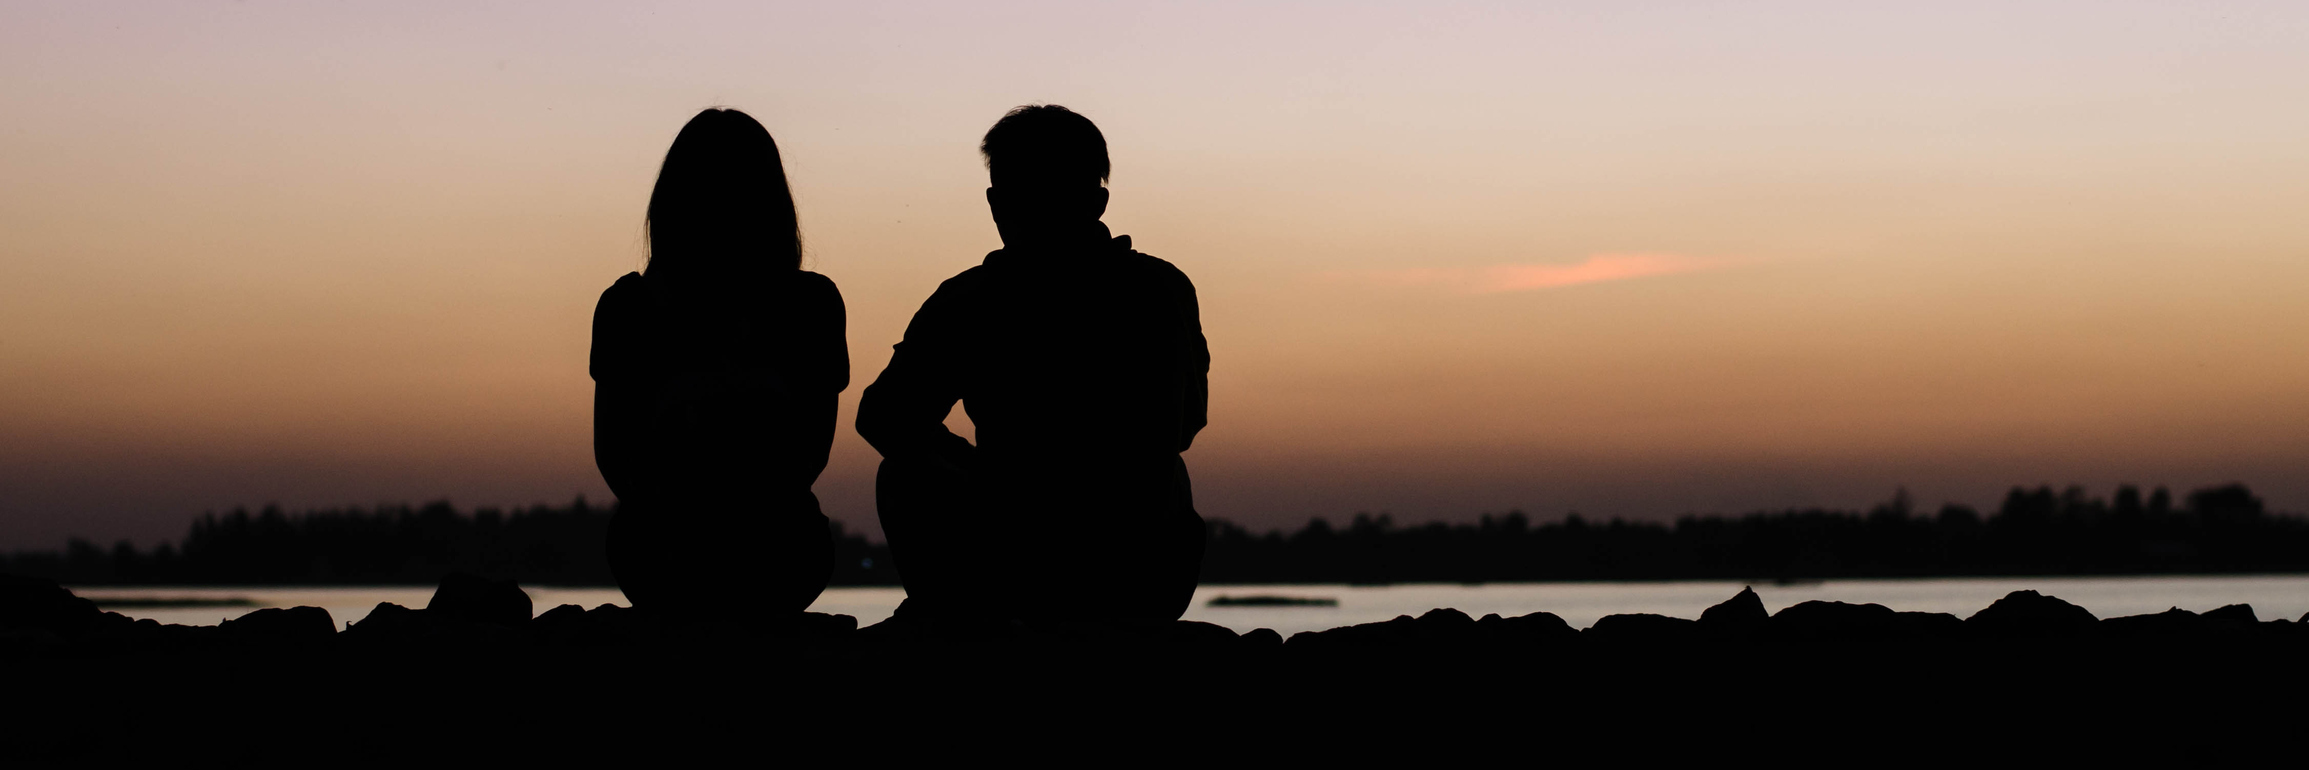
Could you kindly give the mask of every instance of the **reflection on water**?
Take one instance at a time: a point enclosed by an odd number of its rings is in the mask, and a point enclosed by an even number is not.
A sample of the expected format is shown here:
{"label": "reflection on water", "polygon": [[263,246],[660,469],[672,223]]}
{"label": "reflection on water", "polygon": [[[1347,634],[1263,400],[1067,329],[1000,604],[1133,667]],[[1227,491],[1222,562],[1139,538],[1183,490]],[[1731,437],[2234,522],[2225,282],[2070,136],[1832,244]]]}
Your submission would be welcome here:
{"label": "reflection on water", "polygon": [[[1642,612],[1689,618],[1736,593],[1744,584],[1733,582],[1648,582],[1369,586],[1203,586],[1185,617],[1246,631],[1263,626],[1288,634],[1418,614],[1435,607],[1454,607],[1478,617],[1491,612],[1510,616],[1539,611],[1554,612],[1575,627],[1586,627],[1604,615]],[[2079,604],[2101,618],[2160,612],[2172,607],[2201,612],[2229,604],[2250,603],[2262,619],[2297,618],[2309,612],[2309,576],[2269,576],[2098,578],[2026,578],[1832,581],[1794,586],[1758,585],[1754,587],[1772,612],[1809,599],[1882,604],[1897,610],[1943,612],[1966,617],[2014,590],[2035,590]],[[422,608],[430,598],[432,587],[264,588],[89,587],[74,590],[85,597],[249,598],[257,607],[310,605],[327,609],[340,624],[361,619],[380,601]],[[826,591],[812,611],[853,615],[865,626],[886,619],[905,594],[898,588],[837,588]],[[246,607],[191,608],[121,607],[122,614],[168,623],[211,624],[248,612]],[[627,604],[616,589],[525,587],[539,612],[561,604]],[[1288,605],[1210,606],[1210,600],[1225,595],[1337,599],[1337,606]]]}

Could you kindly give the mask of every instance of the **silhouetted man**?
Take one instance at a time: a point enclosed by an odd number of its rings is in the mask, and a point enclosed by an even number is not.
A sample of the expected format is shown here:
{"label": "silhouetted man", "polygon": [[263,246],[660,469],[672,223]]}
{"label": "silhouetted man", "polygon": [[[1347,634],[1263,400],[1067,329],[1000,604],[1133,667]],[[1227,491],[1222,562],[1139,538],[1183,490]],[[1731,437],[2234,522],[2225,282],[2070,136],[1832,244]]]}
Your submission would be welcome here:
{"label": "silhouetted man", "polygon": [[[888,366],[863,395],[856,428],[884,457],[876,486],[879,514],[908,598],[898,613],[987,617],[1086,617],[1176,619],[1190,602],[1202,553],[1203,533],[1181,456],[1206,421],[1208,355],[1192,283],[1164,260],[1132,251],[1128,236],[1113,237],[1100,221],[1108,201],[1109,163],[1103,136],[1088,119],[1054,104],[1013,109],[986,134],[981,147],[992,181],[985,194],[1005,247],[940,286],[915,315]],[[977,428],[976,446],[947,430],[943,422],[958,399]]]}

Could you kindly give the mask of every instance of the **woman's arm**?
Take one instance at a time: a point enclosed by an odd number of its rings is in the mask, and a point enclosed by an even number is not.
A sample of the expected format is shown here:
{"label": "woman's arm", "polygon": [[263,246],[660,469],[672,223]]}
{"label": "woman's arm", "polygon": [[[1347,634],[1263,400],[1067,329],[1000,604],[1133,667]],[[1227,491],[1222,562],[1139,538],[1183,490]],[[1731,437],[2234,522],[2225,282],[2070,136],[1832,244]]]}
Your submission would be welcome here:
{"label": "woman's arm", "polygon": [[838,288],[828,279],[810,273],[816,284],[803,329],[805,361],[799,362],[809,381],[796,395],[800,400],[798,425],[803,429],[795,456],[800,465],[796,470],[805,486],[814,482],[828,463],[830,447],[837,429],[839,393],[846,388],[850,376],[846,337],[846,309]]}
{"label": "woman's arm", "polygon": [[629,274],[603,293],[593,319],[593,340],[588,371],[597,384],[594,405],[594,450],[597,466],[612,493],[625,500],[636,499],[644,485],[638,460],[646,424],[644,418],[648,394],[642,374],[637,324],[641,287],[638,274]]}

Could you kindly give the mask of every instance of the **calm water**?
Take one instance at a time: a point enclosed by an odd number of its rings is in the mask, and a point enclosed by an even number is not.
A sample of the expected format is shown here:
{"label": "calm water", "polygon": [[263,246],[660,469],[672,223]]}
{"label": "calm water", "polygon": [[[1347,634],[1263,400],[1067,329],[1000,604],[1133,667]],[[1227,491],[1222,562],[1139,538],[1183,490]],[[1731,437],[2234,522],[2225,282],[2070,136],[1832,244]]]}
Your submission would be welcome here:
{"label": "calm water", "polygon": [[[1554,612],[1576,627],[1585,627],[1607,614],[1642,612],[1689,618],[1735,594],[1744,584],[1733,582],[1648,582],[1365,586],[1203,586],[1185,617],[1245,631],[1262,627],[1288,634],[1420,614],[1435,607],[1455,607],[1477,617],[1490,613],[1517,615],[1538,611]],[[1966,617],[2013,590],[2032,589],[2076,603],[2102,618],[2164,611],[2172,607],[2201,612],[2227,604],[2250,603],[2262,619],[2297,619],[2309,612],[2309,576],[2274,576],[1884,580],[1831,581],[1799,586],[1756,586],[1767,608],[1773,611],[1810,599],[1883,604],[1896,610],[1944,612]],[[90,588],[75,589],[83,597],[246,597],[261,606],[319,606],[341,623],[360,620],[380,601],[422,608],[430,597],[431,587],[267,588]],[[865,626],[886,619],[904,595],[896,588],[830,588],[811,609],[855,616]],[[626,604],[617,590],[526,587],[540,613],[559,604]],[[123,614],[167,623],[210,624],[253,610],[239,606],[179,609],[122,609]],[[1284,596],[1337,599],[1337,607],[1208,607],[1209,599],[1221,596]]]}

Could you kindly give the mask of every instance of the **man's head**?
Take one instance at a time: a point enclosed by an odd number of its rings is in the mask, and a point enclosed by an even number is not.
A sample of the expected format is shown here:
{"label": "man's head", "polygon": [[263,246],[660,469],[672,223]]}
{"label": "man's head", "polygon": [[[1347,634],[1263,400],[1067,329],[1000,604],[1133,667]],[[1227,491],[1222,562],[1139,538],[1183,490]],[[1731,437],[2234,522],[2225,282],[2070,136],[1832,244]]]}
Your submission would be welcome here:
{"label": "man's head", "polygon": [[1109,197],[1105,185],[1110,169],[1104,137],[1090,120],[1059,105],[1030,105],[1011,110],[988,131],[980,146],[992,180],[986,195],[1005,244],[1013,247],[1065,240],[1091,229],[1087,226],[1102,217]]}

